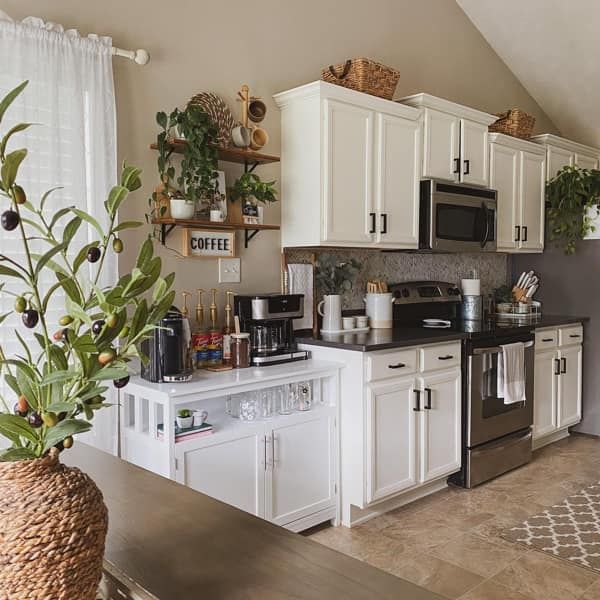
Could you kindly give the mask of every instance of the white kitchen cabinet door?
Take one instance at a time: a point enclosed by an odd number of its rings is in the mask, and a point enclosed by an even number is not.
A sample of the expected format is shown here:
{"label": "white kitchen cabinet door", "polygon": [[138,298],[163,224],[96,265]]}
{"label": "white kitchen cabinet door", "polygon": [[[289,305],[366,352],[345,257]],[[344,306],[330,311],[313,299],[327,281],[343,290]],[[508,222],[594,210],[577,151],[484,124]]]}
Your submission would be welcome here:
{"label": "white kitchen cabinet door", "polygon": [[582,360],[583,350],[581,345],[559,349],[559,354],[561,373],[559,377],[558,411],[559,415],[559,420],[558,424],[560,428],[576,424],[581,420],[582,390]]}
{"label": "white kitchen cabinet door", "polygon": [[545,222],[545,159],[544,155],[521,151],[519,186],[519,193],[521,209],[520,249],[525,252],[542,252],[544,248]]}
{"label": "white kitchen cabinet door", "polygon": [[575,164],[581,168],[591,170],[598,168],[598,157],[582,154],[576,153],[574,159]]}
{"label": "white kitchen cabinet door", "polygon": [[518,193],[519,161],[519,150],[493,142],[490,146],[490,188],[497,190],[497,249],[510,251],[517,248],[520,235],[519,221],[520,217],[520,209]]}
{"label": "white kitchen cabinet door", "polygon": [[551,179],[565,166],[571,166],[574,162],[574,154],[567,150],[554,146],[547,146],[547,180]]}
{"label": "white kitchen cabinet door", "polygon": [[249,431],[247,435],[226,441],[221,441],[183,453],[179,468],[183,468],[183,480],[178,476],[178,481],[194,489],[254,515],[264,517],[265,510],[265,438],[262,426],[259,434],[256,429]]}
{"label": "white kitchen cabinet door", "polygon": [[380,112],[376,119],[376,143],[375,193],[377,216],[376,229],[377,233],[376,240],[379,246],[391,245],[396,248],[418,249],[419,233],[418,227],[420,180],[420,143],[421,131],[419,122]]}
{"label": "white kitchen cabinet door", "polygon": [[534,381],[534,410],[533,437],[538,438],[553,432],[558,428],[557,404],[558,400],[558,375],[559,363],[556,350],[547,351],[536,352],[535,358]]}
{"label": "white kitchen cabinet door", "polygon": [[[324,241],[345,244],[370,244],[373,240],[375,213],[373,202],[373,142],[374,112],[351,104],[328,99],[324,101],[325,127],[323,136],[324,154],[323,184],[324,188]],[[314,151],[307,147],[307,152]]]}
{"label": "white kitchen cabinet door", "polygon": [[464,183],[482,186],[489,186],[488,158],[489,154],[488,143],[488,126],[470,121],[466,119],[460,119],[460,151],[461,157],[460,176],[460,180]]}
{"label": "white kitchen cabinet door", "polygon": [[438,178],[453,181],[459,181],[461,168],[460,161],[460,119],[455,116],[427,108],[424,111],[424,137],[423,160],[423,178]]}
{"label": "white kitchen cabinet door", "polygon": [[458,471],[461,466],[461,376],[459,368],[433,375],[426,374],[418,380],[421,393],[420,434],[419,438],[420,458],[420,482],[424,483]]}
{"label": "white kitchen cabinet door", "polygon": [[267,437],[267,462],[270,467],[267,471],[266,487],[267,491],[266,510],[266,518],[279,525],[283,525],[335,505],[334,425],[333,416],[316,415],[316,411],[309,420],[276,427]]}
{"label": "white kitchen cabinet door", "polygon": [[367,395],[366,430],[367,463],[366,496],[369,503],[409,488],[416,484],[416,453],[417,449],[416,436],[416,413],[414,378],[408,377],[368,386]]}

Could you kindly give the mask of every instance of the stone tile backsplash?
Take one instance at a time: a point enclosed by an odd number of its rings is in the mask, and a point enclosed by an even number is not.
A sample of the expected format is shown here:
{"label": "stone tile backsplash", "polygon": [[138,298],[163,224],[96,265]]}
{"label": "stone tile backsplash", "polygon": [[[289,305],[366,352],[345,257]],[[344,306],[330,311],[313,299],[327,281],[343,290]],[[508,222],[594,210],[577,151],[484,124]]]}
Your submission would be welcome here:
{"label": "stone tile backsplash", "polygon": [[[386,252],[356,249],[320,249],[317,254],[328,254],[338,256],[340,261],[354,259],[361,263],[361,268],[353,283],[353,288],[343,295],[343,308],[348,309],[358,309],[364,306],[362,299],[366,290],[366,282],[370,279],[380,279],[390,283],[420,280],[434,280],[460,284],[460,279],[469,277],[472,270],[476,270],[481,281],[482,295],[492,293],[494,289],[509,282],[510,272],[509,255],[492,253],[486,254],[441,254],[401,252]],[[287,263],[310,263],[314,251],[303,249],[286,249]],[[321,292],[317,290],[317,297],[321,297]]]}

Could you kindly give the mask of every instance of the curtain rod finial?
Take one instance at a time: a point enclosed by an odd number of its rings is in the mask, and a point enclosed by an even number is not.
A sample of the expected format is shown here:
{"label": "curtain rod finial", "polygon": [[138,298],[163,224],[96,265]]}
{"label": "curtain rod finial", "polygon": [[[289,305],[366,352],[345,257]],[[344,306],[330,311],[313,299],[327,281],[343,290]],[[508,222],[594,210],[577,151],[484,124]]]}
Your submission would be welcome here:
{"label": "curtain rod finial", "polygon": [[138,49],[135,51],[135,55],[134,60],[137,64],[141,65],[145,65],[149,62],[150,58],[149,52],[143,49]]}

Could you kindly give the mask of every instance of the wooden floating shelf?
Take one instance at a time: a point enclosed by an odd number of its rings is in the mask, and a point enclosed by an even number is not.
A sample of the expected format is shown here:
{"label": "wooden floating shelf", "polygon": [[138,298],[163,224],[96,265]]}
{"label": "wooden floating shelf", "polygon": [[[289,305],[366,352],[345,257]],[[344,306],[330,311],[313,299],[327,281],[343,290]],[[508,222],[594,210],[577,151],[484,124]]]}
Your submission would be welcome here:
{"label": "wooden floating shelf", "polygon": [[[222,161],[243,164],[247,169],[250,165],[252,170],[259,165],[280,162],[280,156],[271,155],[235,147],[223,148],[217,146],[213,146],[217,151],[219,160]],[[182,139],[174,139],[169,143],[175,153],[183,153],[187,142]],[[154,150],[158,149],[157,144],[154,143],[149,147]]]}
{"label": "wooden floating shelf", "polygon": [[257,235],[259,231],[270,230],[280,230],[280,225],[258,224],[230,223],[224,222],[214,222],[205,220],[193,219],[158,218],[152,220],[152,224],[161,226],[160,242],[165,245],[166,238],[173,229],[177,226],[189,228],[196,227],[200,229],[211,229],[229,231],[244,231],[244,236],[245,248],[247,248],[250,241]]}

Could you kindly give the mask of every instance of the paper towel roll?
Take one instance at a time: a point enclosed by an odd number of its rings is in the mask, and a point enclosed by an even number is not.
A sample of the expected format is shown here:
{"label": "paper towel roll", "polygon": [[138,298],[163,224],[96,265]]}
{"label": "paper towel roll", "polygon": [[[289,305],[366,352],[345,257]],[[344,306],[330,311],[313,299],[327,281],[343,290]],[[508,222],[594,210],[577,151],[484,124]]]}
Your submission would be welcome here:
{"label": "paper towel roll", "polygon": [[470,296],[479,296],[481,292],[479,291],[481,290],[480,283],[480,279],[461,279],[461,286],[463,295]]}

